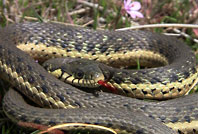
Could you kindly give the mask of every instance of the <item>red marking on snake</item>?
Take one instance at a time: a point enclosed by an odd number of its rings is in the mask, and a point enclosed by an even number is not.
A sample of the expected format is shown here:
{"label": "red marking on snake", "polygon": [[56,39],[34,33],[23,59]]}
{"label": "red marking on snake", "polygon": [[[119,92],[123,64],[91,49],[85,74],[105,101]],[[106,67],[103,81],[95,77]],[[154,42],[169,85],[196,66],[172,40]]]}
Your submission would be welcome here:
{"label": "red marking on snake", "polygon": [[107,83],[107,81],[100,80],[99,79],[98,84],[105,87],[111,91],[111,92],[116,94],[117,93],[117,89],[111,85]]}

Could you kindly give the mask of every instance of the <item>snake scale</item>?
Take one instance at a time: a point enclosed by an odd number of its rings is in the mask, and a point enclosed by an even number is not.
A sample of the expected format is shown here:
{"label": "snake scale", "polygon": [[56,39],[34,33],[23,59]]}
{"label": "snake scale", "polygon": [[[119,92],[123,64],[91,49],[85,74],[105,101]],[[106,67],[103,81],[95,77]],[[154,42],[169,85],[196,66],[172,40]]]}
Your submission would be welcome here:
{"label": "snake scale", "polygon": [[[111,128],[121,134],[160,134],[191,133],[197,133],[198,129],[198,99],[197,94],[190,95],[165,101],[155,102],[144,101],[133,98],[112,94],[101,92],[98,96],[82,91],[77,88],[62,82],[53,77],[33,59],[38,59],[42,62],[50,58],[66,56],[67,57],[79,57],[99,61],[105,63],[109,62],[115,66],[120,62],[123,66],[130,61],[133,65],[138,58],[140,63],[148,65],[153,61],[158,67],[132,71],[128,76],[128,80],[123,77],[131,71],[124,71],[120,73],[116,70],[110,81],[118,88],[122,88],[126,92],[131,91],[133,94],[128,96],[141,98],[166,99],[184,95],[194,85],[197,80],[197,73],[195,56],[190,48],[182,42],[174,38],[145,31],[119,31],[93,30],[72,26],[53,23],[36,23],[26,22],[28,23],[13,24],[0,29],[0,70],[1,78],[7,81],[21,93],[36,103],[42,108],[32,106],[26,103],[18,92],[11,90],[5,95],[3,103],[3,108],[8,117],[16,122],[20,121],[48,125],[53,125],[63,123],[85,123],[105,126]],[[131,89],[125,86],[130,85]]]}

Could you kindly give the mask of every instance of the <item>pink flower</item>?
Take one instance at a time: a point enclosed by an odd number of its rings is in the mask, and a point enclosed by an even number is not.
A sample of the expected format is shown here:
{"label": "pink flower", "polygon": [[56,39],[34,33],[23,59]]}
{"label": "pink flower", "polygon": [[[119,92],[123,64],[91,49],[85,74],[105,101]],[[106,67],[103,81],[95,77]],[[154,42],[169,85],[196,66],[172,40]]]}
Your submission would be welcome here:
{"label": "pink flower", "polygon": [[143,14],[138,11],[139,9],[140,11],[141,6],[140,2],[135,2],[137,1],[133,2],[130,0],[124,0],[124,8],[128,14],[130,14],[131,17],[135,19],[136,17],[143,18],[144,17]]}

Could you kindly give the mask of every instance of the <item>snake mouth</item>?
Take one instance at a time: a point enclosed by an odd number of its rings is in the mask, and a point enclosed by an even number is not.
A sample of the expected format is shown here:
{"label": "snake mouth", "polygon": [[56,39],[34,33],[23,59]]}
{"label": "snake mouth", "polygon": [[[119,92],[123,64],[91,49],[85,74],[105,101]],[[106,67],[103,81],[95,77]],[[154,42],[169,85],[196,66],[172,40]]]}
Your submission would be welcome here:
{"label": "snake mouth", "polygon": [[99,85],[106,88],[111,92],[116,94],[118,91],[116,88],[107,81],[103,80],[99,80],[98,83]]}

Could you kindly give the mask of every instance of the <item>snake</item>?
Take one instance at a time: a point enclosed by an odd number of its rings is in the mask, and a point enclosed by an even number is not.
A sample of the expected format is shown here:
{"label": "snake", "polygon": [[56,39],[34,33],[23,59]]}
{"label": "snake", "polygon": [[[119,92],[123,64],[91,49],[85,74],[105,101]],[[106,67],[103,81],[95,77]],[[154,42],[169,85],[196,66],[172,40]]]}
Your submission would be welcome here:
{"label": "snake", "polygon": [[[13,89],[9,90],[4,97],[3,102],[3,110],[10,119],[15,123],[22,122],[27,122],[51,126],[64,123],[84,123],[108,127],[120,134],[155,134],[198,133],[198,99],[197,94],[192,94],[184,96],[197,82],[197,67],[195,55],[191,49],[183,42],[175,38],[147,31],[134,30],[120,31],[96,30],[75,26],[53,23],[26,22],[13,24],[0,29],[0,77],[9,83]],[[97,73],[96,77],[108,80],[108,84],[123,92],[126,96],[101,92],[96,96],[91,93],[85,92],[74,86],[64,83],[47,72],[36,60],[42,63],[46,60],[58,57],[67,57],[87,59],[96,61],[92,67]],[[132,66],[137,64],[137,59],[142,66],[151,66],[151,68],[139,69],[141,70],[122,69],[128,65]],[[33,106],[27,103],[21,95],[24,95],[39,106]],[[72,64],[73,68],[86,70],[88,68],[78,67],[80,64]],[[149,99],[166,100],[164,101],[145,101],[141,99]],[[62,73],[61,77],[65,78],[65,73]],[[104,73],[99,77],[97,77],[99,73]],[[92,71],[84,71],[91,73],[95,73]],[[124,67],[119,70],[118,66]],[[84,80],[79,79],[80,83]],[[137,99],[132,97],[143,98]],[[65,70],[61,67],[61,71]],[[72,73],[71,76],[76,76]]]}

